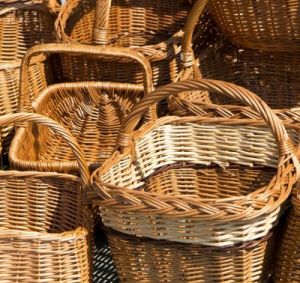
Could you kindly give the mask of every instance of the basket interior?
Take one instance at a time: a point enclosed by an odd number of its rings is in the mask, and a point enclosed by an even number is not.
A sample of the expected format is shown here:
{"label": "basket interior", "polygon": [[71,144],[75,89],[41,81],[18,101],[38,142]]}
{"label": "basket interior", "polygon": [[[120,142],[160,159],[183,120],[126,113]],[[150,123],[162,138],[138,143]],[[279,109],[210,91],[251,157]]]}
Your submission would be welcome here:
{"label": "basket interior", "polygon": [[[71,131],[84,152],[86,160],[90,163],[98,163],[103,161],[109,157],[114,148],[120,125],[125,115],[132,107],[134,103],[142,93],[140,88],[135,88],[129,87],[125,89],[119,89],[112,85],[106,89],[85,86],[69,88],[59,87],[55,89],[49,88],[49,92],[39,101],[36,110],[37,113],[45,115],[57,121],[63,126]],[[56,135],[47,127],[34,125],[27,128],[18,145],[17,156],[20,160],[27,161],[48,161],[53,162],[58,161],[62,162],[75,161],[75,157],[70,148],[62,138]]]}
{"label": "basket interior", "polygon": [[[159,43],[166,40],[184,26],[185,20],[192,5],[186,0],[169,0],[165,1],[139,0],[113,0],[111,6],[109,24],[109,38],[112,45],[127,47],[131,46],[140,47],[146,45],[151,45]],[[96,1],[88,0],[82,0],[73,11],[68,20],[65,32],[74,40],[88,44],[92,44],[92,33],[94,22]]]}
{"label": "basket interior", "polygon": [[83,225],[84,222],[81,208],[82,206],[82,198],[79,181],[73,180],[68,180],[67,177],[49,176],[38,173],[26,174],[15,172],[8,172],[10,173],[0,172],[0,224],[1,228],[11,229],[15,230],[45,233],[59,233],[73,230],[78,227]]}
{"label": "basket interior", "polygon": [[37,44],[52,42],[55,38],[54,29],[54,17],[47,13],[40,10],[32,8],[33,9],[19,9],[15,11],[6,13],[0,17],[0,61],[10,61],[21,60],[28,49]]}

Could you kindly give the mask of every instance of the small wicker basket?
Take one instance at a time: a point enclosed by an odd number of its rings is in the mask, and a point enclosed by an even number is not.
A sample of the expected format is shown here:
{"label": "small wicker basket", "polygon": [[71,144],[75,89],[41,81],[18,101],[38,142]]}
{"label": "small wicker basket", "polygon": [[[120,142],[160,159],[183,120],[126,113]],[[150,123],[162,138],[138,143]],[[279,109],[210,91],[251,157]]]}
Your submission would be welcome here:
{"label": "small wicker basket", "polygon": [[[33,111],[47,116],[57,121],[70,130],[82,148],[86,159],[91,170],[99,166],[103,161],[109,157],[114,148],[120,126],[124,118],[130,111],[133,106],[145,93],[149,93],[152,89],[151,68],[149,63],[143,55],[133,50],[112,47],[108,48],[103,47],[61,44],[46,44],[31,48],[24,58],[22,66],[20,98],[20,110]],[[99,61],[104,59],[119,60],[130,60],[142,68],[144,75],[144,86],[121,83],[103,82],[81,82],[57,84],[51,86],[42,91],[40,95],[32,103],[28,80],[28,68],[31,58],[41,53],[46,54],[59,53],[93,57]],[[78,165],[71,152],[65,145],[65,141],[53,135],[46,127],[39,132],[21,129],[17,131],[16,136],[11,145],[9,157],[13,168],[24,170],[49,171],[75,173],[79,172]],[[124,64],[119,61],[119,65]]]}
{"label": "small wicker basket", "polygon": [[[81,171],[82,179],[77,176],[55,173],[28,171],[24,172],[14,171],[0,171],[0,282],[56,282],[73,283],[91,282],[92,263],[90,246],[92,227],[92,221],[90,212],[86,202],[86,185],[89,179],[89,172],[80,147],[68,131],[54,121],[40,115],[25,113],[0,116],[0,127],[13,123],[28,122],[47,126],[54,132],[64,138],[76,157]],[[31,125],[27,127],[35,127]]]}
{"label": "small wicker basket", "polygon": [[299,51],[300,35],[299,2],[294,0],[262,0],[258,1],[240,0],[209,0],[209,9],[221,30],[225,34],[233,41],[245,47],[261,50],[270,51],[279,51],[284,52]]}
{"label": "small wicker basket", "polygon": [[[294,153],[295,149],[281,121],[261,99],[245,89],[226,82],[202,79],[175,83],[159,88],[140,101],[127,117],[119,136],[117,149],[101,167],[93,173],[91,180],[98,195],[94,200],[94,204],[99,206],[104,225],[123,233],[160,240],[166,240],[179,243],[195,244],[211,248],[220,248],[237,246],[254,241],[259,241],[268,235],[277,224],[282,208],[290,194],[299,174],[299,162]],[[182,117],[168,116],[146,124],[136,130],[140,120],[150,105],[177,93],[196,90],[211,91],[228,96],[250,106],[263,120],[255,118],[240,119],[233,117],[226,118],[214,117]],[[265,277],[263,261],[257,263],[248,258],[241,268],[240,278],[234,278],[238,282],[243,282],[244,278],[255,278],[252,282],[258,282]],[[294,135],[299,145],[299,128],[294,124]],[[266,256],[266,249],[262,248],[257,256],[262,258]],[[209,274],[201,280],[195,282],[208,282]],[[112,249],[119,249],[119,241],[114,241],[115,245]],[[182,264],[193,264],[189,257]],[[129,265],[128,276],[135,272]],[[210,260],[211,253],[206,253],[203,257]],[[222,266],[214,272],[224,273]],[[176,281],[175,271],[170,276]],[[249,264],[253,273],[249,274]],[[232,269],[231,277],[236,275]],[[232,257],[227,260],[236,260]],[[266,122],[271,130],[266,127]]]}

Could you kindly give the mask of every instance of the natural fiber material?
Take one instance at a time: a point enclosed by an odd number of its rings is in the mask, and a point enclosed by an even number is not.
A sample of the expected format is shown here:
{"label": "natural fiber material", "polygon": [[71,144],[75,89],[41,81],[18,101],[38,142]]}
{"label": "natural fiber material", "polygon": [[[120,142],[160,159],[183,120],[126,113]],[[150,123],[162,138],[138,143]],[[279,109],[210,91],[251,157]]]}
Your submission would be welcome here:
{"label": "natural fiber material", "polygon": [[86,163],[83,158],[83,154],[73,137],[62,127],[54,121],[36,114],[20,113],[0,117],[0,126],[20,122],[31,122],[50,127],[52,131],[62,136],[76,155],[82,175],[82,179],[71,175],[52,173],[8,171],[0,171],[0,282],[53,282],[78,283],[91,281],[91,253],[89,245],[91,237],[92,222],[85,198],[85,187],[89,178],[89,174]]}
{"label": "natural fiber material", "polygon": [[[127,234],[139,235],[151,238],[221,247],[258,239],[267,235],[277,221],[281,206],[287,199],[298,177],[299,162],[294,153],[294,148],[284,127],[279,119],[263,101],[245,89],[229,83],[204,79],[174,83],[156,90],[140,101],[127,117],[122,132],[122,138],[126,137],[127,147],[123,143],[103,165],[100,169],[94,172],[92,180],[100,198],[94,202],[100,206],[103,223],[107,226]],[[184,190],[185,184],[177,191],[175,178],[171,178],[173,182],[171,187],[174,194],[167,194],[171,186],[162,187],[154,192],[154,185],[149,192],[146,185],[150,177],[163,167],[179,164],[180,175],[186,166],[205,166],[222,167],[225,171],[234,166],[263,166],[262,170],[278,169],[267,184],[256,187],[252,184],[248,191],[240,191],[239,195],[233,195],[231,187],[227,188],[227,193],[218,193],[218,198],[214,190],[223,190],[219,185],[205,198],[200,192],[202,187],[196,186],[199,192]],[[134,131],[142,116],[150,105],[177,93],[194,90],[211,91],[226,95],[252,107],[271,128],[271,133],[261,120],[251,119],[184,117],[166,117],[145,125]]]}
{"label": "natural fiber material", "polygon": [[300,35],[299,2],[296,0],[279,0],[275,1],[271,0],[252,1],[242,0],[209,0],[209,9],[222,31],[235,42],[245,47],[261,50],[272,51],[284,51],[289,52],[293,50],[299,51]]}
{"label": "natural fiber material", "polygon": [[[149,60],[152,67],[154,86],[165,84],[176,79],[181,69],[180,62],[181,41],[183,34],[182,28],[183,28],[188,14],[192,7],[190,1],[185,0],[151,1],[147,0],[139,1],[132,0],[128,1],[120,0],[99,0],[95,6],[96,1],[86,0],[69,0],[62,9],[57,19],[56,26],[58,38],[65,43],[99,44],[100,45],[124,47],[130,47],[144,54]],[[124,82],[138,83],[142,81],[143,75],[136,65],[131,65],[121,66],[117,63],[109,62],[100,64],[84,58],[79,58],[62,57],[62,68],[65,79],[70,81],[79,80],[110,80]],[[199,1],[198,5],[203,9],[207,1]],[[186,45],[190,48],[191,40]],[[105,73],[101,72],[102,69],[106,69]],[[188,37],[192,40],[192,34]]]}
{"label": "natural fiber material", "polygon": [[270,274],[270,265],[272,261],[273,237],[269,234],[265,238],[250,242],[246,242],[242,244],[234,246],[222,248],[214,248],[191,244],[184,244],[136,237],[110,231],[107,233],[115,264],[122,282],[159,282],[163,283],[184,282],[206,282],[219,283],[242,282],[266,282]]}
{"label": "natural fiber material", "polygon": [[300,248],[299,241],[300,243],[300,200],[298,196],[294,196],[292,200],[292,208],[289,213],[288,217],[281,234],[282,236],[278,250],[273,280],[275,283],[280,282],[299,282],[300,278],[299,270],[300,268],[299,254]]}
{"label": "natural fiber material", "polygon": [[[130,111],[134,104],[145,94],[152,90],[151,68],[148,61],[139,53],[127,49],[99,47],[61,44],[49,44],[32,48],[25,56],[22,67],[20,109],[32,111],[32,105],[35,112],[48,116],[57,121],[70,130],[82,148],[91,170],[97,167],[110,156],[115,146],[120,126],[124,118]],[[106,58],[131,60],[143,69],[144,77],[144,86],[121,83],[103,82],[84,82],[57,84],[46,88],[32,103],[30,99],[32,95],[28,86],[27,71],[31,58],[40,53],[64,53],[84,55],[99,60]],[[19,129],[10,149],[10,158],[12,166],[17,169],[26,170],[65,172],[78,173],[78,166],[71,151],[65,144],[64,140],[54,135],[47,129],[41,127],[37,129]]]}

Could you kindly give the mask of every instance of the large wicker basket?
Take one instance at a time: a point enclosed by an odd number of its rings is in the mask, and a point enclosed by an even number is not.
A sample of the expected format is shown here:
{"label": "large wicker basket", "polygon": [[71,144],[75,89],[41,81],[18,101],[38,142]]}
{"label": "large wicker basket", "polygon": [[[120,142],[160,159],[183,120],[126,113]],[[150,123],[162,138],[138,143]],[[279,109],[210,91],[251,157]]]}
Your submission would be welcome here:
{"label": "large wicker basket", "polygon": [[[112,47],[108,48],[102,47],[62,44],[47,44],[34,47],[25,55],[22,67],[20,105],[20,110],[34,111],[52,118],[70,130],[82,148],[86,159],[91,170],[99,166],[103,161],[109,157],[114,148],[120,126],[124,118],[128,114],[135,103],[145,94],[152,90],[151,68],[147,59],[139,53],[133,50]],[[28,80],[28,65],[32,57],[42,53],[50,54],[61,53],[92,57],[98,61],[109,58],[113,60],[131,60],[142,68],[144,75],[144,86],[121,83],[103,82],[81,82],[57,84],[46,88],[32,103]],[[64,140],[52,134],[49,130],[45,129],[41,132],[33,132],[28,129],[21,129],[16,133],[16,137],[12,142],[10,150],[10,160],[13,167],[23,170],[66,172],[78,173],[78,165],[69,148],[65,146]],[[119,65],[126,64],[119,61]]]}
{"label": "large wicker basket", "polygon": [[25,113],[0,116],[0,127],[13,123],[28,122],[36,124],[28,126],[28,128],[47,126],[54,132],[64,138],[76,157],[82,174],[82,180],[77,176],[55,173],[28,171],[24,172],[14,171],[0,171],[0,282],[58,282],[73,283],[91,282],[91,272],[92,262],[90,246],[91,242],[92,220],[86,201],[85,192],[89,174],[88,169],[81,150],[74,138],[61,126],[52,120],[40,115]]}
{"label": "large wicker basket", "polygon": [[[261,239],[267,236],[278,221],[282,206],[288,198],[299,174],[299,162],[294,153],[294,147],[282,123],[264,102],[244,88],[220,81],[202,79],[175,83],[158,89],[140,101],[127,117],[119,137],[117,149],[101,167],[93,173],[92,181],[99,198],[94,200],[95,205],[99,205],[104,225],[126,234],[183,243],[191,243],[208,247],[224,247],[240,245]],[[248,119],[209,117],[165,117],[144,125],[140,129],[135,130],[144,113],[150,105],[177,93],[194,90],[211,91],[228,96],[252,107],[264,120],[253,118]],[[254,268],[256,263],[249,259],[241,267],[240,278],[235,278],[236,282],[243,282],[244,277],[253,278],[254,283],[265,277],[263,263]],[[295,126],[296,131],[292,134],[299,144],[299,127]],[[195,268],[201,268],[187,258],[183,264],[195,264]],[[266,257],[265,248],[257,257]],[[210,260],[211,253],[205,253],[203,257]],[[252,264],[251,269],[253,273],[249,274],[247,264]],[[196,282],[208,282],[209,275],[202,280]],[[128,275],[135,271],[128,266]],[[224,272],[222,267],[214,272]],[[272,130],[267,129],[265,122]]]}
{"label": "large wicker basket", "polygon": [[240,0],[209,0],[209,9],[222,31],[233,41],[245,47],[261,50],[270,51],[282,51],[290,52],[293,50],[299,51],[300,35],[299,2],[294,0],[262,0],[258,1]]}
{"label": "large wicker basket", "polygon": [[293,196],[292,201],[292,208],[288,215],[286,222],[281,232],[281,240],[279,246],[276,260],[274,276],[273,281],[274,283],[281,282],[300,282],[300,276],[299,272],[300,268],[300,259],[299,255],[300,247],[299,241],[300,243],[300,204],[299,193],[295,191],[295,196]]}
{"label": "large wicker basket", "polygon": [[[8,0],[0,2],[0,115],[11,114],[17,112],[17,104],[19,93],[19,71],[22,58],[28,48],[39,43],[50,42],[55,39],[54,28],[54,21],[55,19],[40,1],[21,0],[9,1]],[[48,81],[51,81],[51,71],[44,64],[44,58],[40,56],[32,60],[29,70],[30,87],[33,95],[35,95],[42,89],[46,87]],[[3,149],[2,153],[6,153],[12,136],[12,126],[1,127],[0,135],[0,139]]]}
{"label": "large wicker basket", "polygon": [[[102,45],[124,47],[129,47],[143,53],[149,60],[152,66],[153,78],[153,82],[155,86],[165,84],[175,80],[178,76],[181,69],[180,62],[181,43],[185,21],[192,6],[188,0],[179,0],[151,1],[147,0],[137,1],[132,0],[128,1],[118,0],[99,0],[96,7],[96,0],[69,0],[63,7],[57,19],[56,26],[58,38],[65,43],[97,44]],[[85,59],[82,61],[75,58],[62,57],[62,66],[64,79],[70,81],[87,79],[104,80],[110,80],[137,83],[143,81],[143,75],[136,65],[131,64],[123,68],[112,62],[100,63]],[[203,9],[207,1],[197,1],[197,5]],[[101,69],[106,69],[105,73],[101,72]],[[191,42],[185,44],[190,47]],[[192,36],[188,37],[192,40]]]}

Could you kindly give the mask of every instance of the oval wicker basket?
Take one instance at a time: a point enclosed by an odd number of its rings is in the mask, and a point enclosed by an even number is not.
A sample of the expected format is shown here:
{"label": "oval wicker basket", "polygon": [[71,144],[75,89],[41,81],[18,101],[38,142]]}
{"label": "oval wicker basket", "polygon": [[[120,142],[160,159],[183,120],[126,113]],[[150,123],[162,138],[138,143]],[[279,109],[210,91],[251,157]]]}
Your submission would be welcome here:
{"label": "oval wicker basket", "polygon": [[300,39],[299,1],[295,0],[262,0],[258,1],[240,0],[209,0],[209,9],[221,30],[225,34],[233,41],[245,47],[261,50],[270,51],[280,51],[284,52],[299,51]]}
{"label": "oval wicker basket", "polygon": [[[120,126],[124,118],[139,99],[152,90],[151,67],[146,58],[138,52],[132,50],[113,47],[108,48],[103,47],[61,44],[49,44],[34,47],[25,55],[22,67],[20,104],[20,110],[33,111],[47,116],[57,121],[70,130],[82,148],[86,159],[91,170],[99,166],[103,161],[109,157],[114,148]],[[118,60],[123,59],[130,60],[142,68],[144,75],[144,86],[121,83],[103,82],[81,82],[57,84],[51,86],[42,91],[32,104],[30,90],[28,84],[28,65],[32,57],[42,53],[49,54],[58,53],[92,57],[99,61],[105,59]],[[64,141],[45,129],[40,132],[32,132],[22,130],[16,132],[16,137],[12,142],[9,155],[12,167],[23,170],[66,172],[78,173],[78,165],[71,152],[65,145]],[[119,65],[124,64],[119,61]]]}
{"label": "oval wicker basket", "polygon": [[41,115],[26,113],[18,113],[0,117],[0,127],[13,123],[30,122],[29,128],[33,129],[42,125],[50,128],[54,132],[64,138],[76,157],[81,171],[82,179],[72,175],[55,173],[28,171],[24,172],[14,171],[0,171],[0,282],[63,282],[68,283],[91,282],[92,261],[90,248],[92,225],[91,215],[86,203],[85,188],[89,179],[89,172],[80,147],[68,131],[54,121]]}
{"label": "oval wicker basket", "polygon": [[[185,21],[192,6],[188,0],[148,1],[150,0],[136,1],[132,0],[128,1],[118,0],[99,0],[96,7],[95,1],[87,0],[70,0],[63,7],[56,22],[57,35],[60,40],[66,43],[94,44],[110,46],[129,47],[142,53],[149,59],[152,67],[154,86],[162,85],[170,82],[176,80],[181,69],[180,62],[181,43]],[[143,75],[136,65],[129,65],[124,68],[113,62],[96,63],[90,60],[78,61],[73,58],[63,57],[62,62],[63,73],[66,81],[83,80],[111,80],[123,82],[140,83],[143,79]],[[197,1],[202,11],[207,1]],[[106,69],[105,73],[101,72],[101,69]],[[190,42],[185,45],[191,46]]]}

